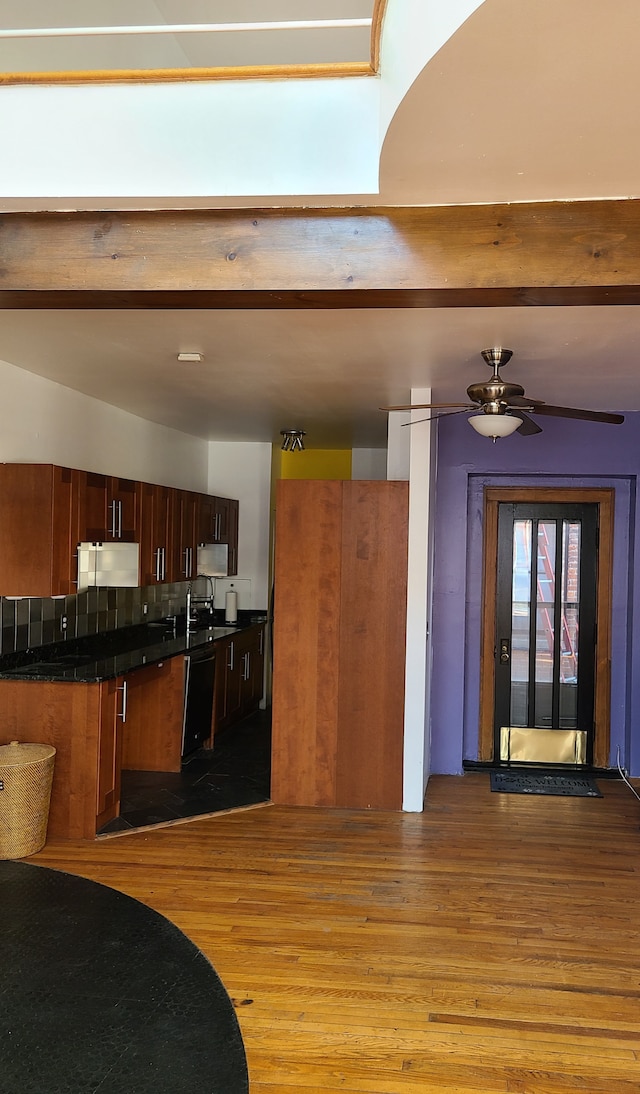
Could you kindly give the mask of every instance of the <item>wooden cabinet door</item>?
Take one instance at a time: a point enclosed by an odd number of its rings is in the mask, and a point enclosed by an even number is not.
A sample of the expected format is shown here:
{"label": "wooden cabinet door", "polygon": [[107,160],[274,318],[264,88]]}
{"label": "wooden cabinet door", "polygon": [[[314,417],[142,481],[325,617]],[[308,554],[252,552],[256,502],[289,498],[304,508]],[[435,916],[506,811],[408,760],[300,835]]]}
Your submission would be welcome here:
{"label": "wooden cabinet door", "polygon": [[0,523],[0,595],[12,596],[43,597],[68,594],[76,591],[77,571],[76,547],[78,540],[77,513],[77,477],[71,469],[41,464],[0,464],[0,509],[2,516]]}
{"label": "wooden cabinet door", "polygon": [[197,523],[199,499],[197,494],[189,491],[175,491],[174,499],[175,528],[176,532],[175,541],[176,545],[174,561],[173,581],[185,581],[190,580],[197,576]]}
{"label": "wooden cabinet door", "polygon": [[228,642],[226,665],[226,698],[225,723],[229,724],[237,719],[241,710],[242,694],[242,657],[239,651],[239,644],[238,637],[234,636]]}
{"label": "wooden cabinet door", "polygon": [[238,651],[238,637],[234,635],[217,641],[216,646],[216,672],[214,694],[213,734],[233,723],[240,715],[242,696],[242,658]]}
{"label": "wooden cabinet door", "polygon": [[173,538],[172,533],[172,521],[173,513],[171,488],[145,483],[139,485],[141,502],[140,511],[140,572],[142,585],[158,585],[170,580]]}
{"label": "wooden cabinet door", "polygon": [[228,514],[228,561],[227,576],[233,576],[237,575],[238,569],[238,537],[239,515],[239,504],[237,500],[230,500]]}
{"label": "wooden cabinet door", "polygon": [[137,542],[139,534],[139,494],[138,483],[132,480],[114,477],[108,479],[107,492],[107,535],[110,540],[125,542]]}
{"label": "wooden cabinet door", "polygon": [[211,544],[216,542],[215,538],[216,526],[216,499],[212,496],[202,494],[197,495],[197,542],[200,544]]}
{"label": "wooden cabinet door", "polygon": [[80,541],[91,542],[136,542],[138,538],[139,497],[138,485],[135,481],[91,472],[81,471],[78,475]]}
{"label": "wooden cabinet door", "polygon": [[215,536],[215,542],[222,543],[228,543],[230,516],[230,500],[225,498],[215,497],[215,515],[216,519]]}
{"label": "wooden cabinet door", "polygon": [[239,636],[238,649],[238,655],[240,663],[240,696],[241,716],[246,715],[258,705],[263,693],[264,653],[264,627],[254,627]]}
{"label": "wooden cabinet door", "polygon": [[122,729],[122,765],[123,769],[180,772],[181,763],[184,699],[184,657],[178,656],[127,673],[124,679],[125,693],[125,708]]}
{"label": "wooden cabinet door", "polygon": [[82,471],[78,473],[79,485],[79,541],[84,542],[103,542],[107,537],[107,529],[108,481],[107,476],[91,472]]}
{"label": "wooden cabinet door", "polygon": [[124,711],[124,701],[125,695],[122,677],[100,683],[100,706],[98,740],[96,814],[96,831],[119,815],[121,774],[121,728]]}

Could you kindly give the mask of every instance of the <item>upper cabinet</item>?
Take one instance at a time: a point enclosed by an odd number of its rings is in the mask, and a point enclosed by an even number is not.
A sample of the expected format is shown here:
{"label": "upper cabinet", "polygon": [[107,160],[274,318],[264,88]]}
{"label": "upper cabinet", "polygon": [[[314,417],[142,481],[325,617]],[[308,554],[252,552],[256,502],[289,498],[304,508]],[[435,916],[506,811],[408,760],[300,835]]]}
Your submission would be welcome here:
{"label": "upper cabinet", "polygon": [[79,530],[79,540],[91,542],[135,542],[139,541],[140,521],[140,509],[138,485],[136,481],[89,472],[78,472]]}
{"label": "upper cabinet", "polygon": [[237,500],[207,495],[198,495],[197,529],[198,544],[226,545],[228,549],[227,556],[227,576],[237,575],[238,535],[238,522],[239,506]]}
{"label": "upper cabinet", "polygon": [[197,549],[199,544],[227,545],[227,575],[237,574],[238,502],[169,487],[51,465],[0,463],[0,596],[46,597],[76,593],[78,584],[78,543],[138,543],[140,547],[139,584],[143,586],[190,580],[197,576]]}
{"label": "upper cabinet", "polygon": [[140,583],[145,586],[165,583],[174,579],[173,575],[176,563],[174,556],[174,541],[172,519],[175,508],[172,504],[174,492],[170,488],[142,482],[140,486],[141,515],[140,538]]}
{"label": "upper cabinet", "polygon": [[40,464],[0,464],[0,595],[35,597],[70,594],[76,591],[77,571],[76,547],[78,540],[77,474],[72,469]]}
{"label": "upper cabinet", "polygon": [[199,509],[199,495],[190,491],[173,490],[173,523],[174,537],[173,566],[174,572],[172,580],[179,581],[189,580],[197,576],[197,554],[198,534],[197,521]]}

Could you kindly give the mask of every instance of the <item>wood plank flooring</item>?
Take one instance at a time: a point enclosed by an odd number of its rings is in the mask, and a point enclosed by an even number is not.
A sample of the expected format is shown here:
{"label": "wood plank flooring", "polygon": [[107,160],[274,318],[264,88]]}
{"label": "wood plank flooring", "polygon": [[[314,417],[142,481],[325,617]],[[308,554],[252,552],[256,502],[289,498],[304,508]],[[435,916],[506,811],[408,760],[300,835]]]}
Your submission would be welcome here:
{"label": "wood plank flooring", "polygon": [[602,799],[520,796],[490,792],[488,774],[431,778],[424,815],[269,806],[91,843],[53,840],[31,861],[80,874],[131,894],[170,918],[209,956],[235,1002],[247,1051],[252,1094],[345,1094],[476,1094],[480,1092],[634,1094],[640,1090],[640,803],[622,782],[601,780]]}

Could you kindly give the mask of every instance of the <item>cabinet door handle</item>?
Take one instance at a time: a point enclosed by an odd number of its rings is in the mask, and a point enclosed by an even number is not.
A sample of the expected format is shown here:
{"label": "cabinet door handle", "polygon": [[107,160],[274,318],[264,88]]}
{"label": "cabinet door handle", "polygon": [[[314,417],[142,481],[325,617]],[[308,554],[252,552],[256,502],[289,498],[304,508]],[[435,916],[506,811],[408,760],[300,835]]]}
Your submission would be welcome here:
{"label": "cabinet door handle", "polygon": [[243,662],[242,677],[243,681],[249,680],[250,674],[249,667],[250,669],[250,652],[246,652],[243,656]]}
{"label": "cabinet door handle", "polygon": [[115,538],[116,532],[115,501],[108,502],[108,506],[110,517],[110,533],[113,538]]}
{"label": "cabinet door handle", "polygon": [[264,631],[262,628],[259,633],[259,652],[261,656],[263,653],[263,647]]}
{"label": "cabinet door handle", "polygon": [[127,708],[127,681],[123,680],[123,685],[116,690],[122,691],[122,706],[121,711],[116,717],[120,717],[123,723],[126,722]]}
{"label": "cabinet door handle", "polygon": [[160,580],[160,548],[156,548],[154,552],[155,564],[155,579],[158,583]]}
{"label": "cabinet door handle", "polygon": [[234,643],[235,642],[231,641],[229,647],[229,658],[228,667],[231,672],[234,668]]}
{"label": "cabinet door handle", "polygon": [[123,504],[122,500],[118,500],[117,504],[118,506],[118,524],[117,535],[120,540],[122,537],[122,520]]}
{"label": "cabinet door handle", "polygon": [[189,558],[189,549],[188,547],[184,549],[184,562],[182,572],[186,578],[190,577]]}
{"label": "cabinet door handle", "polygon": [[166,577],[166,550],[164,547],[160,549],[161,551],[161,580],[164,581]]}

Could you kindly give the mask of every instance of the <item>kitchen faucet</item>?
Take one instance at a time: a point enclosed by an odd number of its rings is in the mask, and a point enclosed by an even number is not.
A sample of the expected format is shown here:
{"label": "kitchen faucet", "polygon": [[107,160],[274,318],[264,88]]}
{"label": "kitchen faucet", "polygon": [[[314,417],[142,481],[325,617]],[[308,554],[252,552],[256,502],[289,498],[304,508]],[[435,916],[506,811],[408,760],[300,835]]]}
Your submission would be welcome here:
{"label": "kitchen faucet", "polygon": [[186,633],[189,634],[191,626],[198,623],[197,603],[204,604],[207,606],[210,616],[213,616],[214,605],[215,587],[211,578],[208,578],[211,588],[211,592],[210,596],[198,596],[193,594],[193,586],[191,581],[187,584],[186,601]]}

